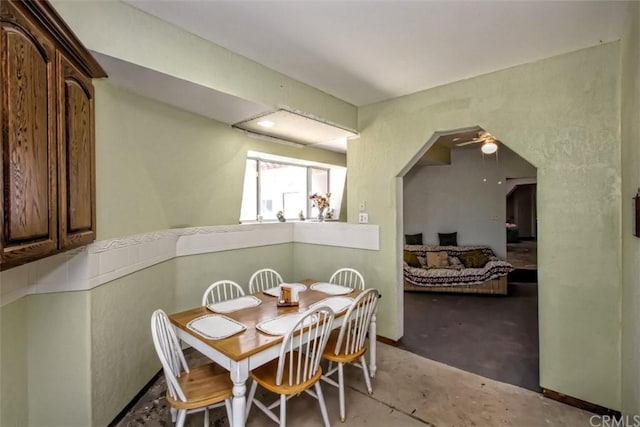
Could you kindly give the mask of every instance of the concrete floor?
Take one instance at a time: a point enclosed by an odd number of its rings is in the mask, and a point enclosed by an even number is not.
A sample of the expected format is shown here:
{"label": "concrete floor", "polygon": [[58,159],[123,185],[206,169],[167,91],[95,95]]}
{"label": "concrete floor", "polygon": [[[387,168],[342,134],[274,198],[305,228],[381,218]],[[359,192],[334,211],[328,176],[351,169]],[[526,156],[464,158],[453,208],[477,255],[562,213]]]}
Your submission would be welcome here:
{"label": "concrete floor", "polygon": [[[555,426],[589,426],[590,413],[544,398],[540,394],[518,387],[485,378],[436,362],[397,348],[378,343],[378,373],[373,382],[374,392],[373,397],[367,394],[361,371],[353,366],[345,370],[347,387],[346,391],[347,419],[345,423],[339,422],[337,389],[322,383],[332,426],[456,426],[512,426],[516,427]],[[164,383],[161,378],[126,416],[116,426],[167,426],[171,424],[164,396]],[[317,401],[304,394],[288,402],[288,425],[294,427],[321,426],[322,421]],[[257,409],[252,408],[247,427],[276,425]],[[228,426],[225,409],[211,410],[212,426]],[[202,414],[188,415],[186,426],[202,426]],[[191,352],[192,366],[203,359],[196,352]]]}

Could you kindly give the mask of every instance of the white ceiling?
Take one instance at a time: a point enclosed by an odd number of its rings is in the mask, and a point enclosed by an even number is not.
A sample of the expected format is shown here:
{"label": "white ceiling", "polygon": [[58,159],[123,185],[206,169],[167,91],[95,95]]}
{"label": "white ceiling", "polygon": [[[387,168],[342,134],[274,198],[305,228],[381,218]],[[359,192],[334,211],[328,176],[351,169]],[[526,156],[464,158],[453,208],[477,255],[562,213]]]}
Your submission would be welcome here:
{"label": "white ceiling", "polygon": [[166,0],[125,0],[131,5],[242,55],[358,106],[411,93],[447,83],[619,39],[621,35],[626,8],[626,2],[606,1],[382,1],[330,0],[287,1],[277,0],[248,1]]}

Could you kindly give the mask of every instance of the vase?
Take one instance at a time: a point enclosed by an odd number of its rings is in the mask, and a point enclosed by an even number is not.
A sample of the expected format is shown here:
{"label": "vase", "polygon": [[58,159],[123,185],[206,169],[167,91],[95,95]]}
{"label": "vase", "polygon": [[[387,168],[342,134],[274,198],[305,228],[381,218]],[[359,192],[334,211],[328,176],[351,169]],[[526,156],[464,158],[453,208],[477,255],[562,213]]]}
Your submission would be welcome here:
{"label": "vase", "polygon": [[317,216],[318,222],[324,222],[324,207],[323,209],[319,209],[318,218]]}

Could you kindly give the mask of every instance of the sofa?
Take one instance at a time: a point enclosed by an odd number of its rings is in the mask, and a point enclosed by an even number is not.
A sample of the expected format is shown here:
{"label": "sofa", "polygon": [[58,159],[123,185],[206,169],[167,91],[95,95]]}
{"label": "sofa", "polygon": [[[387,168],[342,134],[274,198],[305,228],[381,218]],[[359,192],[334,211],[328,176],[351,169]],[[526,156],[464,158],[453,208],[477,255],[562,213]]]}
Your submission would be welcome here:
{"label": "sofa", "polygon": [[507,262],[498,258],[490,247],[477,245],[470,246],[406,245],[404,251],[403,273],[405,291],[450,292],[459,293],[494,294],[508,295],[507,278],[508,273],[514,270],[513,266]]}

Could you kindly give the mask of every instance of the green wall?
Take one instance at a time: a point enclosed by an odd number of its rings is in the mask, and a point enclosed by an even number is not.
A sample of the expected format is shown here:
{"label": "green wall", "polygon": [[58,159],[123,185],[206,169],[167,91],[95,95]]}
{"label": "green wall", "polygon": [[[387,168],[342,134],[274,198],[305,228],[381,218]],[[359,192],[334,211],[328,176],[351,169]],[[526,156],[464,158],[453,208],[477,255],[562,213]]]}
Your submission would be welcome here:
{"label": "green wall", "polygon": [[208,225],[237,224],[239,220],[247,151],[251,150],[284,156],[345,166],[346,158],[344,154],[307,147],[301,148],[267,142],[250,138],[226,125],[136,95],[113,86],[108,80],[94,82],[96,89],[97,228],[99,240],[164,229]]}
{"label": "green wall", "polygon": [[92,405],[91,398],[91,321],[90,292],[68,292],[32,295],[28,297],[28,351],[26,357],[28,361],[29,426],[49,426],[54,425],[71,427],[76,426],[80,427],[90,425]]}
{"label": "green wall", "polygon": [[96,288],[90,292],[91,302],[91,387],[92,425],[97,426],[108,425],[158,371],[161,367],[154,348],[150,331],[150,319],[153,312],[160,307],[168,313],[175,312],[175,259],[151,267],[121,278]]}
{"label": "green wall", "polygon": [[28,361],[26,356],[28,347],[28,298],[22,298],[0,308],[0,426],[28,426]]}
{"label": "green wall", "polygon": [[640,240],[633,235],[635,221],[632,200],[639,190],[640,184],[640,66],[640,3],[630,1],[622,47],[622,79],[621,88],[622,114],[621,118],[622,162],[622,272],[623,293],[622,304],[622,411],[627,414],[640,414],[640,335],[640,264]]}
{"label": "green wall", "polygon": [[398,226],[402,220],[396,209],[402,202],[398,197],[396,177],[435,132],[478,125],[491,132],[538,169],[538,239],[541,386],[611,408],[620,409],[620,258],[620,194],[621,190],[619,128],[619,43],[612,43],[493,73],[361,108],[359,112],[360,139],[350,142],[348,160],[349,220],[355,222],[358,202],[366,200],[371,223],[379,224],[381,251],[369,254],[368,262],[374,270],[374,284],[392,300],[379,310],[380,324],[390,323],[390,339],[402,336],[400,320],[394,320],[397,310],[402,310],[402,290],[396,274],[401,268]]}
{"label": "green wall", "polygon": [[235,281],[248,293],[248,283],[251,275],[256,271],[263,268],[272,268],[279,272],[285,281],[294,281],[292,263],[292,244],[274,245],[180,257],[176,259],[176,310],[183,310],[200,305],[203,293],[206,288],[217,280],[227,279]]}

